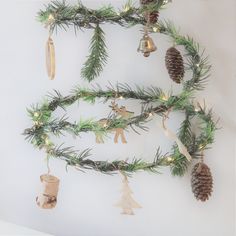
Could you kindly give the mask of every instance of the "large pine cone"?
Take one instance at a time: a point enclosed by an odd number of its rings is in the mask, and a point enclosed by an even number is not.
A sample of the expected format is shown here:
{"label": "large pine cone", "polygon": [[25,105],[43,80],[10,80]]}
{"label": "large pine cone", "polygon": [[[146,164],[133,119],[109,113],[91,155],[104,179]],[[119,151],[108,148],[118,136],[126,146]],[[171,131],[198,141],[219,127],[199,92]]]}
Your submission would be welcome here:
{"label": "large pine cone", "polygon": [[172,47],[167,50],[165,60],[166,67],[168,71],[170,78],[177,83],[180,83],[184,76],[185,71],[184,70],[184,64],[182,56],[178,50],[174,47]]}
{"label": "large pine cone", "polygon": [[206,164],[202,163],[197,163],[194,167],[192,171],[192,178],[191,180],[192,190],[197,200],[205,201],[209,199],[213,190],[213,180],[210,169],[209,168]]}
{"label": "large pine cone", "polygon": [[[146,13],[144,14],[145,20],[151,24],[153,24],[157,23],[159,16],[159,12],[157,11],[152,11],[154,12]],[[140,0],[140,4],[142,5],[146,5],[151,3],[155,3],[158,1],[156,0]]]}

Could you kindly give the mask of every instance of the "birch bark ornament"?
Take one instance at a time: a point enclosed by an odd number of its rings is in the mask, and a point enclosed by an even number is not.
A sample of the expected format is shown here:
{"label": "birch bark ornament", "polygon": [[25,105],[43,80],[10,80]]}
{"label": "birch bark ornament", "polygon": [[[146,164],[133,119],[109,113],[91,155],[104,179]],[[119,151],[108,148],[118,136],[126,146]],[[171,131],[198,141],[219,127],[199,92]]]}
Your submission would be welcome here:
{"label": "birch bark ornament", "polygon": [[133,192],[132,191],[129,186],[129,182],[126,174],[121,172],[121,173],[123,177],[122,183],[123,183],[121,191],[122,192],[122,196],[120,200],[115,206],[121,208],[122,210],[121,214],[130,215],[134,215],[134,213],[133,209],[140,208],[142,208],[131,196]]}
{"label": "birch bark ornament", "polygon": [[46,65],[48,77],[52,80],[55,78],[55,50],[54,43],[51,37],[50,35],[46,43]]}
{"label": "birch bark ornament", "polygon": [[56,177],[48,174],[45,174],[40,176],[40,179],[42,183],[42,191],[36,199],[37,204],[40,208],[47,209],[51,209],[55,207],[57,203],[57,197],[58,193],[59,185],[60,180]]}
{"label": "birch bark ornament", "polygon": [[53,15],[51,13],[48,18],[48,21],[46,25],[44,26],[47,28],[49,28],[49,35],[48,39],[46,43],[46,67],[48,76],[52,81],[55,77],[56,64],[55,57],[55,48],[54,43],[51,37],[52,33],[51,26],[54,21],[55,20]]}
{"label": "birch bark ornament", "polygon": [[188,161],[190,162],[192,159],[192,158],[188,151],[186,147],[177,136],[174,132],[169,129],[168,128],[166,125],[166,119],[167,119],[170,112],[170,109],[164,117],[163,116],[162,123],[162,128],[164,131],[165,136],[174,141],[175,141],[178,147],[180,153],[185,156]]}

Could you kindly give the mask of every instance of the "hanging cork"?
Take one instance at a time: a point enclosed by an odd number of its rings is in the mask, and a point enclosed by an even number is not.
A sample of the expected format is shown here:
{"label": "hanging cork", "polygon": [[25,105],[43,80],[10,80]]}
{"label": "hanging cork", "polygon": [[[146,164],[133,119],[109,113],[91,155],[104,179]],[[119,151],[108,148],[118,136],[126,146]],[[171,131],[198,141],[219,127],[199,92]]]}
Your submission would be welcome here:
{"label": "hanging cork", "polygon": [[42,191],[36,199],[37,204],[40,208],[47,209],[51,209],[55,207],[57,202],[57,197],[58,193],[59,185],[60,180],[56,177],[51,175],[45,174],[40,176],[40,179],[42,183]]}

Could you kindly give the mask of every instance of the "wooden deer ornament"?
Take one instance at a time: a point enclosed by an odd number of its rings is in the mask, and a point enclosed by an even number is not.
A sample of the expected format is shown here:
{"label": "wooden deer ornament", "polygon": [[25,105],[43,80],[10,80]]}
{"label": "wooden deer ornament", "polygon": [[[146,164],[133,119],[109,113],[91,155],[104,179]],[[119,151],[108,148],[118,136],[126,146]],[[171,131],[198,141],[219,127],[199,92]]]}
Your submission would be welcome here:
{"label": "wooden deer ornament", "polygon": [[[128,119],[134,116],[134,112],[131,112],[127,110],[125,106],[122,106],[120,107],[113,101],[111,104],[112,111],[119,117],[124,119]],[[111,130],[111,132],[114,131],[115,133],[114,139],[114,143],[118,143],[120,137],[122,143],[127,143],[124,132],[124,128],[115,128]],[[101,134],[97,133],[95,133],[96,139],[96,143],[104,143],[103,137]],[[106,127],[108,124],[109,120],[107,119],[102,119],[98,121],[99,125],[101,125],[101,127]]]}

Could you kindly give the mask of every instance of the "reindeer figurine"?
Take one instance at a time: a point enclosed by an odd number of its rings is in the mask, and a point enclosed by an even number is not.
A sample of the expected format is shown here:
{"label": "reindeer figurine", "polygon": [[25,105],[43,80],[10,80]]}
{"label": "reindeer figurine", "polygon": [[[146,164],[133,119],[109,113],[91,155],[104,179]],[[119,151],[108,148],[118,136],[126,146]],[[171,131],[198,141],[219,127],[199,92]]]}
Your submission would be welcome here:
{"label": "reindeer figurine", "polygon": [[[123,106],[119,107],[118,104],[114,103],[116,102],[114,100],[111,104],[112,111],[118,116],[125,119],[128,119],[134,116],[134,112],[127,111],[125,106]],[[124,133],[124,128],[114,128],[116,129],[111,130],[115,132],[114,142],[117,143],[118,143],[119,137],[121,138],[121,142],[123,143],[127,143]],[[104,141],[102,135],[98,134],[94,134],[96,135],[96,142],[99,143],[104,143]],[[107,119],[102,119],[98,121],[99,124],[104,127],[108,124],[109,120]]]}

